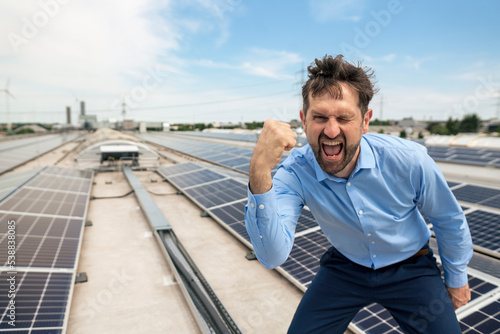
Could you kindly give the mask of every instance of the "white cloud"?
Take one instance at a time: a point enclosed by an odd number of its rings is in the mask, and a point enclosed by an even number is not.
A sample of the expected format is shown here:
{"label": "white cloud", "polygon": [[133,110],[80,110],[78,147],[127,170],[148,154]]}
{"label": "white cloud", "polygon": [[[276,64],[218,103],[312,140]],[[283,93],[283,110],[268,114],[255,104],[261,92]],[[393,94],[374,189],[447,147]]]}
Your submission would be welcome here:
{"label": "white cloud", "polygon": [[116,0],[105,1],[89,0],[84,2],[55,0],[43,0],[39,2],[12,2],[0,10],[0,28],[6,38],[0,39],[0,56],[3,60],[0,65],[0,84],[7,76],[12,78],[11,90],[17,92],[18,101],[11,104],[13,110],[18,109],[19,116],[26,114],[29,109],[53,110],[55,106],[63,110],[65,104],[71,104],[75,97],[93,99],[94,108],[106,108],[116,96],[131,89],[136,85],[141,84],[149,69],[154,68],[166,59],[169,66],[160,65],[164,71],[175,70],[175,64],[180,62],[174,55],[182,38],[182,31],[159,14],[169,15],[170,1]]}
{"label": "white cloud", "polygon": [[241,60],[236,60],[234,64],[232,64],[221,62],[215,62],[211,60],[204,59],[195,61],[194,64],[204,67],[211,68],[217,68],[233,70],[243,72],[249,75],[258,76],[276,79],[292,78],[294,76],[290,74],[290,72],[294,73],[297,69],[297,64],[301,63],[302,59],[298,54],[285,51],[281,51],[258,48],[252,48],[241,57]]}

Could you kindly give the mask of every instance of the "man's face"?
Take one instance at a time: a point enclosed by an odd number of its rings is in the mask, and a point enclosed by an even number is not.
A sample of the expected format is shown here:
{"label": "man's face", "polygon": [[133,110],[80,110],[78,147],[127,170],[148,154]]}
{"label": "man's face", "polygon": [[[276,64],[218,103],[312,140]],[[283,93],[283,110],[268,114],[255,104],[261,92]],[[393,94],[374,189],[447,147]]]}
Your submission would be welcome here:
{"label": "man's face", "polygon": [[300,115],[308,141],[320,166],[325,172],[341,178],[348,178],[355,166],[359,153],[359,146],[362,135],[368,131],[368,125],[372,115],[372,109],[368,110],[363,118],[360,109],[358,106],[358,93],[352,90],[345,84],[341,84],[343,99],[334,99],[327,93],[314,97],[309,94],[309,108],[306,114],[301,110]]}

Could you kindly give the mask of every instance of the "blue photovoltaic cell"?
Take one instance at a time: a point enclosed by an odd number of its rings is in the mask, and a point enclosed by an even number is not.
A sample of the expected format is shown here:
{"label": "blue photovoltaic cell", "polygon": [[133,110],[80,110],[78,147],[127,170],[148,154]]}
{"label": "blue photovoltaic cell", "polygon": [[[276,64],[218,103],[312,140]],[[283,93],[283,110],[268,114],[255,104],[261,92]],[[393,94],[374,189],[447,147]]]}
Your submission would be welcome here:
{"label": "blue photovoltaic cell", "polygon": [[457,182],[447,181],[448,186],[451,188],[455,186],[461,184]]}
{"label": "blue photovoltaic cell", "polygon": [[296,233],[304,231],[318,226],[318,225],[310,210],[304,209],[303,209],[300,216],[299,216],[296,228]]}
{"label": "blue photovoltaic cell", "polygon": [[245,227],[244,216],[244,208],[246,204],[246,200],[243,201],[220,207],[210,210],[211,213],[217,217],[239,235],[249,242],[251,242],[247,232]]}
{"label": "blue photovoltaic cell", "polygon": [[188,163],[178,164],[179,165],[166,166],[162,166],[158,168],[158,172],[159,171],[166,177],[173,175],[182,173],[195,170],[202,169],[203,167],[199,165],[189,162]]}
{"label": "blue photovoltaic cell", "polygon": [[220,163],[226,166],[230,167],[234,167],[236,166],[245,164],[250,163],[250,159],[245,157],[234,157],[229,159],[221,161]]}
{"label": "blue photovoltaic cell", "polygon": [[302,236],[296,237],[291,253],[287,260],[281,267],[284,270],[302,284],[307,288],[317,272],[319,268],[319,261],[322,255],[332,246],[324,235],[322,231],[315,231]]}
{"label": "blue photovoltaic cell", "polygon": [[399,326],[389,312],[383,307],[377,304],[372,304],[360,310],[355,317],[352,322],[359,328],[364,331],[368,334],[385,333],[391,330],[395,333],[404,333],[400,330]]}
{"label": "blue photovoltaic cell", "polygon": [[465,317],[459,321],[461,329],[464,334],[481,333],[487,333],[489,334],[500,333],[500,300],[497,300],[481,308],[477,311],[469,316]]}
{"label": "blue photovoltaic cell", "polygon": [[[7,254],[8,240],[7,221],[15,221],[15,239],[16,243],[15,266],[27,270],[14,273],[4,272],[0,273],[0,289],[4,289],[1,285],[7,281],[5,275],[15,275],[17,291],[15,296],[16,314],[16,329],[29,329],[29,333],[61,333],[66,319],[68,297],[72,287],[86,210],[93,172],[89,171],[82,171],[56,167],[49,167],[42,171],[0,203],[0,210],[5,210],[0,215],[0,221],[6,222],[0,225],[0,254]],[[11,332],[12,328],[8,327],[4,310],[9,301],[6,294],[0,294],[0,332]],[[0,256],[3,267],[8,265],[7,259]],[[64,273],[47,272],[52,270],[64,270]],[[33,328],[40,329],[36,332]]]}
{"label": "blue photovoltaic cell", "polygon": [[467,220],[469,225],[474,245],[482,247],[500,253],[500,215],[479,210],[476,210],[466,215]]}
{"label": "blue photovoltaic cell", "polygon": [[[472,203],[482,204],[483,201],[487,201],[493,197],[496,197],[500,195],[500,190],[498,189],[489,188],[471,185],[466,185],[466,186],[458,188],[452,191],[457,199],[458,200],[467,202]],[[499,199],[500,202],[500,196]]]}
{"label": "blue photovoltaic cell", "polygon": [[235,169],[236,169],[248,174],[249,172],[250,164],[243,164],[245,165],[236,166]]}
{"label": "blue photovoltaic cell", "polygon": [[[17,289],[15,296],[15,314],[16,318],[15,325],[15,329],[27,329],[34,327],[41,330],[45,329],[49,333],[61,333],[68,304],[69,293],[73,282],[73,274],[67,273],[23,272],[18,272],[13,275],[3,271],[0,275],[0,289],[3,291],[9,291],[8,285],[10,276],[15,276],[15,284]],[[7,293],[0,293],[0,311],[0,332],[8,332],[13,333],[12,329],[13,327],[8,324],[7,310],[10,300]],[[15,331],[14,333],[23,333]]]}
{"label": "blue photovoltaic cell", "polygon": [[477,203],[486,206],[493,207],[499,209],[500,209],[500,195],[498,195],[496,196],[490,197],[490,198],[479,203]]}
{"label": "blue photovoltaic cell", "polygon": [[23,188],[18,191],[0,203],[0,210],[9,211],[31,213],[36,213],[52,215],[57,215],[83,217],[85,211],[88,195],[81,193],[73,193],[42,189],[31,189]]}
{"label": "blue photovoltaic cell", "polygon": [[218,180],[225,178],[227,177],[208,169],[202,169],[200,170],[196,170],[192,172],[182,174],[170,177],[169,181],[175,184],[180,188],[184,188],[188,187]]}
{"label": "blue photovoltaic cell", "polygon": [[246,185],[232,179],[228,179],[183,190],[188,194],[202,206],[208,209],[212,207],[243,199],[247,197],[247,189]]}
{"label": "blue photovoltaic cell", "polygon": [[59,175],[55,178],[53,174],[42,173],[39,176],[27,183],[26,186],[31,187],[55,190],[75,192],[86,193],[90,191],[91,184],[91,180],[88,178],[82,178],[69,176]]}

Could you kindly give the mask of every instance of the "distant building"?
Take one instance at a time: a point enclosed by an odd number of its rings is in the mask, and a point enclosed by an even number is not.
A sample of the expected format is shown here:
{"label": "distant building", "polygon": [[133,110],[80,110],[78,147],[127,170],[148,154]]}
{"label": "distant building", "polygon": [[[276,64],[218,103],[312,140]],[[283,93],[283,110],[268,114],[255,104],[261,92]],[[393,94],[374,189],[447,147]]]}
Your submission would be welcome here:
{"label": "distant building", "polygon": [[135,129],[135,125],[134,120],[130,119],[125,119],[123,122],[123,129],[126,130],[133,130]]}

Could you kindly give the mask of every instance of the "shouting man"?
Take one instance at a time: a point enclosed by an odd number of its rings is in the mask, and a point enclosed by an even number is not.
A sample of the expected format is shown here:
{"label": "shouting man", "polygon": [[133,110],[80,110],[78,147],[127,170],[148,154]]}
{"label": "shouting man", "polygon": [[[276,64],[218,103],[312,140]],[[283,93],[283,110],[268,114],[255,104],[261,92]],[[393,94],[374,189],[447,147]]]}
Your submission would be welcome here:
{"label": "shouting man", "polygon": [[[360,309],[374,302],[385,307],[406,333],[461,333],[454,310],[470,301],[466,267],[472,255],[472,242],[465,216],[437,166],[421,145],[392,136],[367,133],[373,111],[367,107],[375,92],[371,70],[347,62],[340,56],[327,56],[308,67],[309,78],[302,88],[303,106],[300,115],[309,144],[299,149],[294,149],[272,179],[271,170],[279,162],[284,150],[291,150],[296,144],[295,135],[288,124],[267,119],[255,148],[250,167],[248,203],[245,210],[246,227],[258,259],[267,268],[274,268],[285,262],[293,246],[296,223],[303,207],[308,206],[332,246],[321,258],[319,271],[304,295],[290,326],[289,333],[344,333],[349,323]],[[429,217],[434,229],[444,270],[444,282],[428,243],[431,233],[422,215]],[[440,307],[433,307],[433,303],[440,303]]]}

